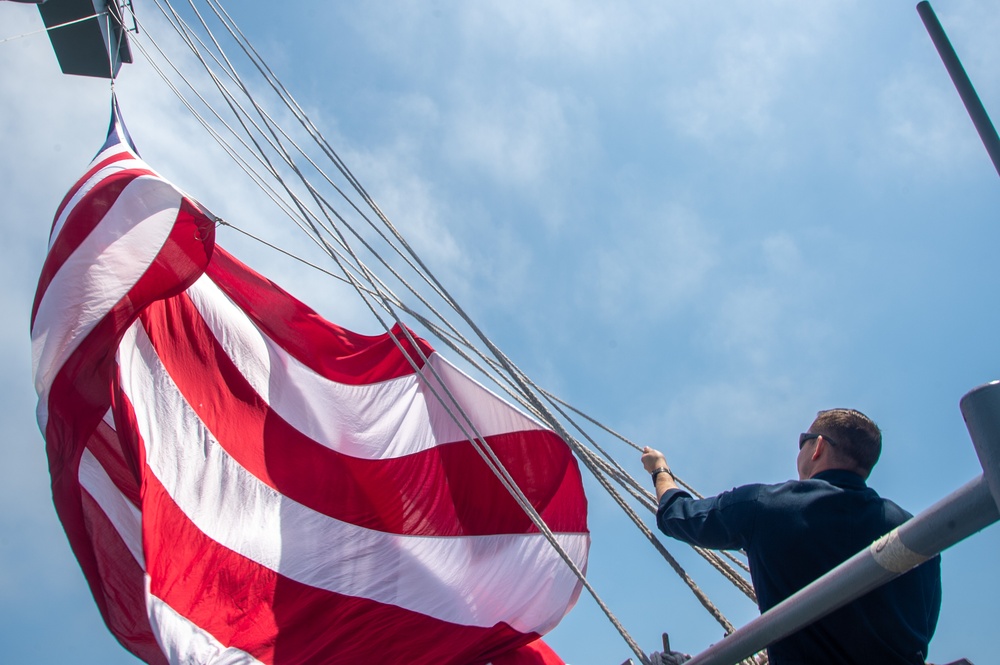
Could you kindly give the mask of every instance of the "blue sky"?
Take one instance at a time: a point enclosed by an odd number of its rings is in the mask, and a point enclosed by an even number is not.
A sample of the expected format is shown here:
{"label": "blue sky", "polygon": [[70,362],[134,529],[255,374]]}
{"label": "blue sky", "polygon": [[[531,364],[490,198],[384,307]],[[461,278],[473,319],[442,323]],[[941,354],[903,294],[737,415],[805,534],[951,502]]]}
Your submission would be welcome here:
{"label": "blue sky", "polygon": [[[472,316],[536,382],[638,442],[662,448],[677,473],[704,493],[793,477],[797,435],[821,408],[849,405],[869,413],[884,429],[886,450],[869,483],[913,512],[926,508],[981,472],[957,405],[967,390],[1000,377],[997,247],[1000,182],[909,0],[722,3],[477,2],[273,3],[245,0],[229,10],[380,204]],[[0,186],[6,214],[0,229],[3,373],[0,382],[7,433],[0,485],[0,639],[10,662],[134,663],[105,630],[52,509],[42,440],[34,420],[28,319],[49,225],[59,200],[103,142],[109,114],[107,82],[61,76],[44,34],[0,43]],[[116,86],[128,127],[147,161],[219,214],[303,254],[309,247],[208,140],[142,60],[124,69]],[[637,640],[650,651],[667,630],[676,646],[695,653],[722,636],[720,629],[609,500],[590,482],[591,582]],[[994,526],[946,552],[943,562],[945,599],[930,659],[993,662],[1000,528]],[[1000,10],[986,0],[941,1],[934,6],[989,111],[1000,116]],[[373,334],[378,325],[326,279],[221,228],[219,242],[339,323]],[[571,665],[619,665],[629,651],[591,599],[584,598],[547,640]],[[737,626],[757,613],[687,549],[666,543]],[[0,1],[0,40],[41,28],[36,8]],[[151,35],[167,38],[152,6],[133,0]],[[624,445],[607,444],[638,475],[638,455]]]}

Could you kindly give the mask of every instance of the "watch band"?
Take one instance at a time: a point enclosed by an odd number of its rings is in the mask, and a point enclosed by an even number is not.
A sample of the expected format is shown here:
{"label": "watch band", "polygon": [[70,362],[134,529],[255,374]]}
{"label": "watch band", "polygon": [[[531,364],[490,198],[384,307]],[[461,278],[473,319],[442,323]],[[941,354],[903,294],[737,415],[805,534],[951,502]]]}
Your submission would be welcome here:
{"label": "watch band", "polygon": [[654,485],[656,482],[657,476],[662,473],[666,473],[672,478],[674,477],[668,467],[658,467],[652,471],[651,475]]}

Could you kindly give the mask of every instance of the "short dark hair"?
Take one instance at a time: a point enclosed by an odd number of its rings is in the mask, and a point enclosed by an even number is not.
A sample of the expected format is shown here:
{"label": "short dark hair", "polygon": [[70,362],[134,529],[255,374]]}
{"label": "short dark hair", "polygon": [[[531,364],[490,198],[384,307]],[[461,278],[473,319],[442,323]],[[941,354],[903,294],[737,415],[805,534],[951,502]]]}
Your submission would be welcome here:
{"label": "short dark hair", "polygon": [[872,419],[855,409],[837,408],[818,412],[812,428],[816,433],[828,435],[838,453],[856,464],[866,477],[871,471],[879,459],[882,445],[882,437],[880,429]]}

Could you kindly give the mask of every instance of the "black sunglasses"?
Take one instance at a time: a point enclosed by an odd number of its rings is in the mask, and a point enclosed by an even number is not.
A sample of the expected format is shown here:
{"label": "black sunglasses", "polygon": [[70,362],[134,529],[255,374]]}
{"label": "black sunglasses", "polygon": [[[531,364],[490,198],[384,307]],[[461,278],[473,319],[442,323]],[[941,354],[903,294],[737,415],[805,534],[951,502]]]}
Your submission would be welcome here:
{"label": "black sunglasses", "polygon": [[837,444],[831,439],[827,436],[816,433],[810,432],[800,433],[799,440],[799,445],[800,451],[806,442],[810,440],[818,438],[821,436],[830,444],[836,446]]}

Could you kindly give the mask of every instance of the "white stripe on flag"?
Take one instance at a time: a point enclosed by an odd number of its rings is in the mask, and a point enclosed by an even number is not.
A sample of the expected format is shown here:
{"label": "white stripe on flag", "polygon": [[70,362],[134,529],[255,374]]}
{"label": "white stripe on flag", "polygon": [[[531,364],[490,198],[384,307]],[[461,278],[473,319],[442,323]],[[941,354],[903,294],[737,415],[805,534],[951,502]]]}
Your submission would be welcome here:
{"label": "white stripe on flag", "polygon": [[237,648],[224,646],[216,638],[173,610],[170,606],[150,592],[150,577],[145,575],[145,590],[147,610],[152,631],[164,654],[172,665],[264,665],[248,653]]}
{"label": "white stripe on flag", "polygon": [[[98,226],[67,259],[53,278],[40,302],[32,333],[32,346],[36,388],[40,403],[47,404],[49,390],[59,370],[84,338],[129,291],[146,271],[169,236],[182,199],[175,189],[163,182],[152,178],[138,178],[125,189],[136,189],[131,195],[120,197]],[[45,432],[46,422],[39,422],[41,430]]]}
{"label": "white stripe on flag", "polygon": [[[372,385],[349,385],[336,382],[317,374],[268,337],[208,277],[202,276],[187,292],[216,338],[247,381],[278,415],[296,429],[320,444],[350,456],[365,459],[388,459],[416,453],[442,443],[465,440],[471,435],[472,429],[461,430],[436,397],[426,397],[427,387],[413,374]],[[435,352],[428,360],[482,436],[543,429],[540,424],[508,404],[456,368]],[[447,393],[439,387],[430,370],[425,370],[439,397],[447,401]],[[405,416],[416,412],[424,416],[417,420]]]}
{"label": "white stripe on flag", "polygon": [[117,488],[99,461],[89,449],[85,449],[81,458],[78,477],[81,485],[101,508],[140,567],[145,571],[145,565],[142,547],[141,530],[141,513]]}
{"label": "white stripe on flag", "polygon": [[[75,208],[82,198],[104,179],[118,172],[129,169],[150,170],[149,166],[140,160],[133,158],[127,158],[105,166],[96,172],[83,183],[63,208],[59,216],[55,221],[49,239],[49,249],[51,250],[71,211]],[[91,163],[91,168],[114,154],[123,152],[122,148],[117,147],[102,153]]]}

